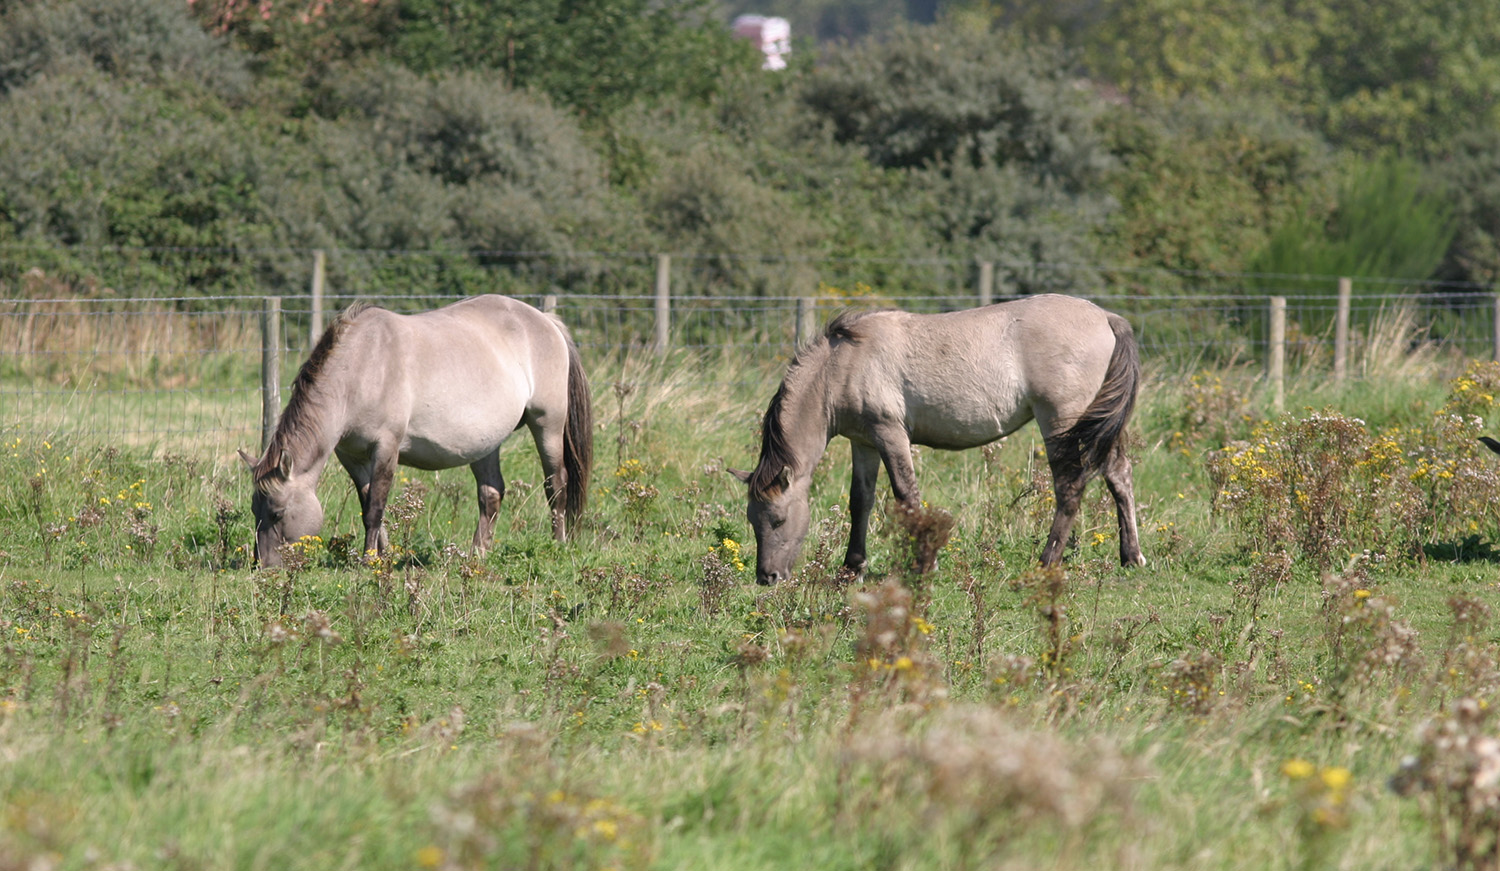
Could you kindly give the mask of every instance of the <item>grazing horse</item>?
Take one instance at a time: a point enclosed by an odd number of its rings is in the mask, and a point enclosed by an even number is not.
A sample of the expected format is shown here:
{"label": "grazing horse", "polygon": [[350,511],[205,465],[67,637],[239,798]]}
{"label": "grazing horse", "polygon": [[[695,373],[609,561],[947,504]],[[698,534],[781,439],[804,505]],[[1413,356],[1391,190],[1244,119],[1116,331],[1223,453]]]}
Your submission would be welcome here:
{"label": "grazing horse", "polygon": [[908,506],[921,504],[911,456],[912,443],[953,451],[988,444],[1035,418],[1043,435],[1056,498],[1055,516],[1040,560],[1047,566],[1059,563],[1087,481],[1102,472],[1115,501],[1120,531],[1121,564],[1144,565],[1137,532],[1132,476],[1122,434],[1134,407],[1140,373],[1138,351],[1129,322],[1084,300],[1050,293],[968,310],[938,314],[881,311],[840,315],[827,326],[825,333],[797,354],[763,418],[761,456],[753,472],[730,471],[749,486],[748,519],[757,539],[757,582],[768,585],[789,577],[809,525],[809,490],[813,471],[834,435],[847,437],[852,444],[851,531],[844,566],[859,575],[866,566],[866,537],[879,466],[884,463],[895,499]]}
{"label": "grazing horse", "polygon": [[540,455],[554,538],[560,541],[585,504],[592,458],[592,415],[588,385],[572,337],[559,319],[511,298],[486,294],[431,311],[407,316],[364,304],[352,305],[327,328],[297,375],[288,404],[262,458],[239,453],[252,470],[257,561],[266,566],[280,565],[279,545],[319,532],[324,517],[314,489],[329,456],[335,454],[352,479],[360,500],[367,552],[384,553],[389,544],[382,520],[398,464],[432,470],[469,465],[478,485],[479,523],[472,542],[478,552],[488,547],[504,492],[499,446],[523,424],[531,431]]}

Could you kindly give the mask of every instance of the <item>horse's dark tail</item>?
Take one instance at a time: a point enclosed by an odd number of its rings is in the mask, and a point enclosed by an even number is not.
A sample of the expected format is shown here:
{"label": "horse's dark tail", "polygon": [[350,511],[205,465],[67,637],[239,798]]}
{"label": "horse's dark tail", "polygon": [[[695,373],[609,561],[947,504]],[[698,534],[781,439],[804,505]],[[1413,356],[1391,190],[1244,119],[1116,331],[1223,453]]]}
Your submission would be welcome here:
{"label": "horse's dark tail", "polygon": [[1103,468],[1121,440],[1134,408],[1140,379],[1140,365],[1138,347],[1129,324],[1123,317],[1110,312],[1108,319],[1116,340],[1103,383],[1093,400],[1080,417],[1058,440],[1060,448],[1087,473],[1091,474]]}
{"label": "horse's dark tail", "polygon": [[593,424],[590,389],[576,346],[569,337],[568,342],[568,372],[567,383],[568,397],[567,420],[564,429],[563,462],[567,478],[564,511],[569,527],[586,507],[591,470],[593,463]]}

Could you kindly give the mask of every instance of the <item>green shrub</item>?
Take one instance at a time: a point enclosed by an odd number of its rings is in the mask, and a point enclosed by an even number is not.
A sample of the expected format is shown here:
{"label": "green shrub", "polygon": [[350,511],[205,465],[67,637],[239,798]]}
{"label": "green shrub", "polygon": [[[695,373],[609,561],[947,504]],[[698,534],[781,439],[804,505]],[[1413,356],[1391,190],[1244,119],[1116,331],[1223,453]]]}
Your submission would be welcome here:
{"label": "green shrub", "polygon": [[332,163],[329,167],[348,199],[329,204],[349,210],[339,225],[364,229],[358,247],[385,248],[448,246],[473,250],[566,250],[598,229],[608,195],[602,166],[575,121],[542,98],[502,87],[493,77],[466,73],[425,80],[397,67],[383,67],[350,76],[338,84],[323,111],[335,119],[322,125]]}
{"label": "green shrub", "polygon": [[1425,552],[1480,550],[1479,536],[1493,533],[1500,516],[1500,472],[1477,440],[1485,431],[1485,414],[1493,421],[1500,392],[1500,364],[1478,362],[1449,384],[1448,400],[1425,424],[1372,429],[1363,420],[1328,411],[1261,424],[1248,440],[1234,442],[1208,456],[1208,470],[1215,492],[1213,507],[1249,534],[1251,547],[1264,552],[1294,546],[1305,559],[1325,568],[1351,553],[1367,551],[1383,558],[1422,558]]}
{"label": "green shrub", "polygon": [[394,61],[422,73],[458,69],[489,69],[519,87],[535,89],[591,119],[604,118],[638,101],[683,98],[701,100],[713,93],[726,62],[748,66],[756,62],[748,46],[733,39],[700,0],[587,0],[583,2],[551,1],[500,5],[479,0],[402,0],[400,16],[385,50]]}
{"label": "green shrub", "polygon": [[1500,279],[1500,131],[1484,128],[1477,128],[1454,142],[1446,158],[1434,164],[1434,170],[1445,183],[1452,199],[1457,228],[1440,276],[1448,280],[1493,283]]}
{"label": "green shrub", "polygon": [[[1093,259],[1089,232],[1101,222],[1109,206],[1096,184],[1111,160],[1095,130],[1097,104],[1077,88],[1058,58],[1043,52],[1018,49],[999,36],[943,26],[901,29],[882,41],[871,40],[833,53],[802,87],[800,98],[816,117],[830,126],[836,141],[860,148],[876,166],[908,173],[905,194],[922,203],[923,223],[948,255],[1049,264]],[[1010,264],[1002,267],[1001,280],[1024,291],[1042,289],[1048,282]]]}
{"label": "green shrub", "polygon": [[0,13],[0,93],[14,90],[40,74],[91,68],[115,77],[164,82],[190,81],[225,94],[242,94],[250,82],[244,59],[204,32],[190,16],[189,5],[179,0],[69,0],[65,2],[18,4]]}
{"label": "green shrub", "polygon": [[1283,226],[1251,264],[1252,271],[1260,273],[1330,276],[1373,277],[1419,280],[1432,276],[1454,234],[1452,208],[1442,190],[1435,190],[1416,163],[1395,159],[1384,159],[1356,165],[1340,190],[1335,208],[1327,217],[1311,214]]}
{"label": "green shrub", "polygon": [[1126,274],[1124,281],[1155,292],[1178,283],[1200,286],[1208,279],[1197,271],[1241,272],[1278,226],[1327,197],[1332,180],[1327,146],[1314,134],[1298,126],[1290,116],[1259,102],[1210,103],[1191,99],[1160,107],[1134,106],[1117,108],[1105,115],[1104,130],[1120,166],[1109,175],[1109,189],[1121,206],[1106,226],[1104,246],[1112,262],[1171,270],[1192,270],[1184,277],[1152,271],[1147,279]]}
{"label": "green shrub", "polygon": [[271,249],[284,242],[267,200],[297,157],[295,146],[271,144],[252,116],[236,116],[214,97],[188,89],[153,89],[87,71],[44,77],[11,92],[3,101],[8,122],[0,128],[0,195],[5,217],[19,240],[31,243],[96,246],[117,245],[156,249],[116,268],[85,262],[90,252],[79,250],[59,253],[58,272],[90,283],[129,282],[136,293],[165,288],[179,293],[237,288],[276,274],[263,264],[220,253],[208,257],[185,249]]}

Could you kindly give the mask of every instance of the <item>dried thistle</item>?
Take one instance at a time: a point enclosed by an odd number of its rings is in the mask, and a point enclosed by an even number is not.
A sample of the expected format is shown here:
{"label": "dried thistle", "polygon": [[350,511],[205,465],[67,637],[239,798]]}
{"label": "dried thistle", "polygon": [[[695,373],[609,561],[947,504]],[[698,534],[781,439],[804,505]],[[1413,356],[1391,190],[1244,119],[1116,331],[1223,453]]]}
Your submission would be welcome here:
{"label": "dried thistle", "polygon": [[1012,583],[1012,588],[1029,593],[1023,604],[1035,607],[1042,628],[1043,648],[1039,660],[1044,671],[1057,681],[1071,674],[1070,660],[1082,639],[1080,635],[1072,633],[1067,600],[1067,576],[1062,566],[1045,566],[1030,570]]}
{"label": "dried thistle", "polygon": [[1217,706],[1219,694],[1214,690],[1223,662],[1218,656],[1206,650],[1199,650],[1181,655],[1166,667],[1164,676],[1170,704],[1175,708],[1200,717],[1206,716]]}
{"label": "dried thistle", "polygon": [[893,513],[902,532],[898,545],[901,570],[909,582],[914,583],[917,579],[930,573],[936,569],[940,551],[947,543],[955,523],[952,514],[946,510],[921,504],[896,503]]}
{"label": "dried thistle", "polygon": [[1450,715],[1430,719],[1418,732],[1418,752],[1404,759],[1398,772],[1390,779],[1390,788],[1399,795],[1421,799],[1444,863],[1456,868],[1489,871],[1500,868],[1500,740],[1492,735],[1488,723],[1492,711],[1484,702],[1466,697],[1455,704]]}
{"label": "dried thistle", "polygon": [[622,659],[630,654],[631,648],[624,624],[618,621],[602,621],[590,624],[587,630],[588,637],[595,646],[597,661],[602,663]]}

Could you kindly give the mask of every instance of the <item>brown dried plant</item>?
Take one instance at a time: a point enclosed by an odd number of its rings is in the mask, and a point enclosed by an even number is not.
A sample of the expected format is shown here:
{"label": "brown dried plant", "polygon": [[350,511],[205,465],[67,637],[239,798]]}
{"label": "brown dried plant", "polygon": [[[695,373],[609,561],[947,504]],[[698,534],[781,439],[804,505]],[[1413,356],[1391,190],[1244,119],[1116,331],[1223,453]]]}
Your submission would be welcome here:
{"label": "brown dried plant", "polygon": [[1467,871],[1495,871],[1500,868],[1500,742],[1489,722],[1492,710],[1485,702],[1473,698],[1463,698],[1454,704],[1451,711],[1428,721],[1418,732],[1418,752],[1406,758],[1389,783],[1396,794],[1421,800],[1443,865]]}
{"label": "brown dried plant", "polygon": [[1065,570],[1060,566],[1047,566],[1030,570],[1012,582],[1012,589],[1027,594],[1023,604],[1034,608],[1041,625],[1042,641],[1038,662],[1039,667],[1055,684],[1070,676],[1072,671],[1070,662],[1082,639],[1081,635],[1073,633],[1067,600],[1068,582]]}
{"label": "brown dried plant", "polygon": [[[943,840],[961,851],[956,868],[1006,867],[1001,857],[1016,834],[1043,826],[1057,831],[1068,845],[1087,835],[1091,827],[1106,820],[1128,820],[1131,814],[1134,781],[1141,773],[1136,765],[1103,739],[1074,745],[1053,733],[1026,730],[994,708],[964,707],[940,711],[924,730],[913,729],[898,717],[887,716],[850,738],[846,756],[851,766],[874,781],[876,786],[852,801],[848,813],[877,816],[899,814],[890,824],[899,825],[922,819],[928,827],[943,827]],[[902,796],[898,811],[887,802],[864,805],[889,795]]]}
{"label": "brown dried plant", "polygon": [[1326,670],[1324,681],[1334,702],[1341,705],[1351,701],[1362,692],[1380,685],[1396,686],[1413,676],[1421,662],[1416,630],[1396,617],[1395,603],[1372,588],[1368,573],[1368,557],[1357,556],[1351,560],[1342,573],[1324,575],[1322,610],[1326,651]]}
{"label": "brown dried plant", "polygon": [[859,716],[862,702],[872,698],[914,703],[925,707],[946,698],[947,688],[942,679],[941,665],[928,649],[927,640],[933,627],[913,610],[914,596],[912,591],[893,578],[887,578],[878,588],[853,594],[851,604],[865,618],[861,634],[855,641],[855,662],[852,692],[851,719]]}

